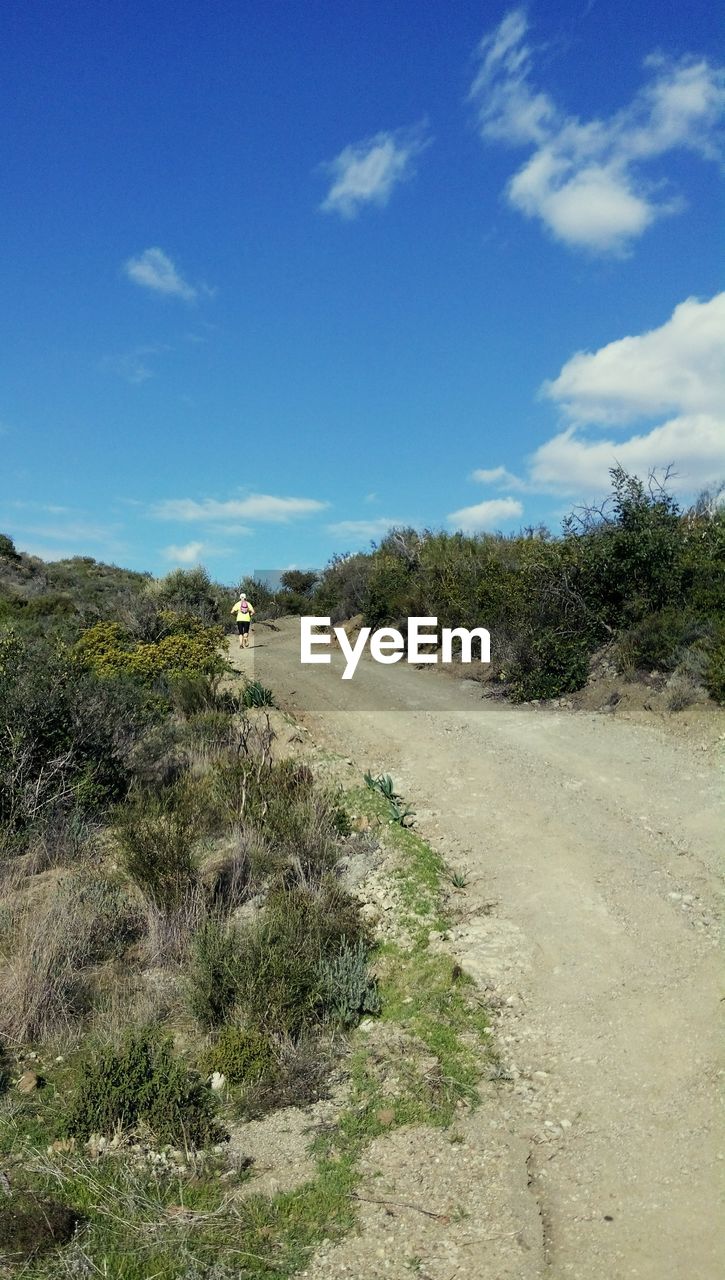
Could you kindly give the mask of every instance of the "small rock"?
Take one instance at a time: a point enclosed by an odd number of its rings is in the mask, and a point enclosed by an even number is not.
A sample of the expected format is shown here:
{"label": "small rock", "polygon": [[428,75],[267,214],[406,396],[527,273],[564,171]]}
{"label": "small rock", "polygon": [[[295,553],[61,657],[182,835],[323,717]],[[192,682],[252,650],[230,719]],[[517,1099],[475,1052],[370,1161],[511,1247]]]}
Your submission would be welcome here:
{"label": "small rock", "polygon": [[213,1091],[219,1091],[223,1089],[226,1082],[226,1078],[224,1074],[218,1071],[214,1071],[211,1077],[210,1086]]}
{"label": "small rock", "polygon": [[31,1070],[27,1070],[21,1076],[17,1083],[17,1087],[18,1091],[25,1095],[28,1095],[35,1091],[40,1086],[40,1078],[37,1073]]}

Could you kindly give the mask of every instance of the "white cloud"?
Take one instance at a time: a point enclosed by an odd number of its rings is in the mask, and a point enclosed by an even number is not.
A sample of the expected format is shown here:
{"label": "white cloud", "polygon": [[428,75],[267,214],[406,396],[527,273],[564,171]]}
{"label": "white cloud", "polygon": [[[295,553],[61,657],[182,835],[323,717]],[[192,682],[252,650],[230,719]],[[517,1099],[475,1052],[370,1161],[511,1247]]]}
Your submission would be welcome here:
{"label": "white cloud", "polygon": [[[568,426],[536,450],[529,460],[529,483],[534,487],[566,493],[606,489],[609,469],[617,463],[643,476],[653,469],[674,465],[673,489],[687,494],[725,475],[725,292],[705,302],[690,298],[676,307],[670,319],[657,329],[611,342],[593,353],[579,352],[566,363],[555,380],[545,383],[541,393],[558,405]],[[649,428],[626,439],[592,438],[592,430],[630,426],[641,421]],[[664,421],[649,425],[662,415],[668,415]]]}
{"label": "white cloud", "polygon": [[184,279],[173,262],[163,250],[157,247],[152,247],[145,250],[138,256],[129,258],[124,265],[125,273],[134,283],[162,294],[178,297],[190,302],[196,299],[199,291]]}
{"label": "white cloud", "polygon": [[608,487],[609,469],[619,464],[629,472],[645,478],[653,468],[661,472],[672,463],[675,471],[668,486],[675,492],[690,494],[725,475],[725,419],[716,419],[708,415],[684,415],[622,441],[613,439],[595,440],[571,428],[557,435],[536,450],[529,461],[532,486],[547,491],[577,495],[603,492]]}
{"label": "white cloud", "polygon": [[[213,499],[196,500],[192,499],[170,499],[159,502],[151,511],[156,518],[186,522],[203,522],[211,524],[225,524],[246,519],[264,522],[285,523],[293,519],[317,513],[325,509],[330,504],[309,498],[283,497],[260,494],[254,494],[244,498],[221,501]],[[238,528],[234,532],[246,532]]]}
{"label": "white cloud", "polygon": [[407,527],[410,522],[400,519],[381,517],[376,519],[366,520],[345,520],[333,523],[327,526],[328,532],[340,537],[348,537],[358,539],[370,539],[384,536],[393,528]]}
{"label": "white cloud", "polygon": [[194,565],[199,564],[202,552],[205,548],[205,544],[200,541],[193,541],[183,545],[171,545],[163,549],[162,553],[165,559],[175,564],[184,565]]}
{"label": "white cloud", "polygon": [[323,166],[333,178],[330,189],[320,208],[326,212],[335,212],[346,218],[354,218],[362,206],[373,204],[383,207],[387,204],[394,189],[399,183],[413,176],[415,160],[432,142],[422,124],[411,128],[380,132],[375,135],[345,147],[334,159]]}
{"label": "white cloud", "polygon": [[465,533],[473,533],[481,531],[497,529],[502,523],[506,523],[521,516],[524,510],[521,502],[511,497],[487,500],[475,505],[465,507],[451,513],[447,517],[449,524]]}
{"label": "white cloud", "polygon": [[477,469],[472,472],[471,479],[488,487],[503,488],[513,488],[520,489],[524,487],[524,482],[504,466],[499,466],[491,469]]}
{"label": "white cloud", "polygon": [[686,57],[674,62],[655,55],[645,60],[646,81],[631,103],[608,118],[585,121],[562,112],[549,95],[532,86],[533,51],[527,40],[528,23],[523,9],[510,11],[497,28],[483,39],[478,50],[480,65],[469,94],[476,106],[482,139],[534,148],[530,158],[512,178],[506,191],[510,203],[529,217],[538,217],[556,238],[571,246],[601,253],[621,253],[659,217],[679,211],[683,202],[666,194],[647,178],[642,165],[675,149],[688,149],[707,159],[721,158],[715,129],[725,110],[725,69],[712,66],[705,58]]}
{"label": "white cloud", "polygon": [[661,413],[674,411],[691,414],[725,413],[725,296],[724,292],[704,302],[692,297],[676,307],[670,319],[660,327],[638,336],[629,336],[610,343],[593,353],[579,352],[566,363],[555,380],[544,384],[543,393],[559,405],[572,422],[624,424]]}

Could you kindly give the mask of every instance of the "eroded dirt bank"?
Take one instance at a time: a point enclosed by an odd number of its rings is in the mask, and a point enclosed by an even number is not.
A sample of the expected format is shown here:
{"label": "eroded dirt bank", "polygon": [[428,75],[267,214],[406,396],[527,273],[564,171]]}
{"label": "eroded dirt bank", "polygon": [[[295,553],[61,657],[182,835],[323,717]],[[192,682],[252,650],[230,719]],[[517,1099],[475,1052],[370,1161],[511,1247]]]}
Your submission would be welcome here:
{"label": "eroded dirt bank", "polygon": [[717,1021],[719,1016],[715,874],[723,827],[718,763],[713,742],[681,742],[665,733],[594,714],[502,706],[482,701],[477,688],[406,667],[385,667],[363,660],[352,682],[331,679],[328,670],[299,667],[297,623],[285,621],[278,632],[257,627],[257,648],[234,658],[240,666],[270,686],[312,730],[317,741],[368,769],[389,771],[417,814],[419,827],[468,878],[460,919],[446,942],[502,1011],[499,1036],[505,1078],[498,1087],[499,1124],[525,1154],[529,1193],[541,1220],[543,1248],[537,1272],[558,1277],[715,1280],[723,1239],[718,1237]]}

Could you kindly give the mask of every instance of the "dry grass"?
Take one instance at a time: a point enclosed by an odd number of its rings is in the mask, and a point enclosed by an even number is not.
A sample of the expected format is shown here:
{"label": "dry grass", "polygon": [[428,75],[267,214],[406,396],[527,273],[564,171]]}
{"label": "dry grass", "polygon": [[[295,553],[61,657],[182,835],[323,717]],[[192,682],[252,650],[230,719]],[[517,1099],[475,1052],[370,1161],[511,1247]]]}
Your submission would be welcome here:
{"label": "dry grass", "polygon": [[43,900],[36,897],[19,908],[3,941],[6,953],[0,979],[0,1033],[15,1042],[24,1043],[50,1038],[69,1031],[90,1009],[93,996],[93,968],[116,955],[138,934],[140,923],[138,911],[122,889],[103,876],[75,876],[57,882]]}

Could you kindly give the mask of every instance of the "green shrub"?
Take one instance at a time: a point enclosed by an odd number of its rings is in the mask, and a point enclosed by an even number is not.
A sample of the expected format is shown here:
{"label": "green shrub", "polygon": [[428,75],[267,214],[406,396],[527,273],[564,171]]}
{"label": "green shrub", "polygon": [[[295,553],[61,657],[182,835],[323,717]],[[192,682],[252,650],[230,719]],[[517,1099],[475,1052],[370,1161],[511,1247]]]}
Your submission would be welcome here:
{"label": "green shrub", "polygon": [[216,1099],[197,1074],[188,1070],[174,1054],[171,1040],[158,1038],[149,1033],[128,1033],[120,1047],[105,1046],[82,1066],[77,1087],[67,1109],[64,1128],[68,1136],[86,1139],[92,1134],[108,1135],[117,1129],[128,1130],[147,1128],[160,1143],[199,1147],[220,1141],[225,1135],[216,1118]]}
{"label": "green shrub", "polygon": [[119,810],[116,828],[125,869],[147,899],[162,911],[174,911],[198,884],[200,869],[195,845],[207,829],[208,812],[199,791],[186,777],[174,785],[159,793],[140,793]]}
{"label": "green shrub", "polygon": [[189,569],[177,569],[172,571],[155,586],[156,597],[161,605],[178,614],[189,615],[206,624],[218,623],[222,615],[224,592],[212,582],[208,573],[202,566]]}
{"label": "green shrub", "polygon": [[674,607],[649,614],[625,633],[619,641],[618,650],[619,665],[622,670],[630,672],[639,670],[650,671],[656,670],[671,671],[678,665],[686,649],[704,635],[702,621]]}
{"label": "green shrub", "polygon": [[581,688],[586,681],[589,670],[589,646],[585,638],[562,636],[552,630],[536,636],[510,673],[510,691],[513,702],[522,702],[537,699],[550,699]]}
{"label": "green shrub", "polygon": [[378,1015],[381,1008],[377,985],[369,970],[367,959],[367,947],[362,939],[358,939],[353,945],[343,940],[337,953],[324,957],[321,966],[321,978],[322,1002],[327,1016],[347,1027],[355,1025],[363,1014]]}
{"label": "green shrub", "polygon": [[200,1065],[202,1072],[207,1075],[218,1072],[224,1075],[229,1083],[234,1085],[256,1083],[263,1079],[270,1083],[276,1072],[276,1060],[269,1037],[256,1030],[230,1025],[222,1027],[213,1043],[202,1054]]}
{"label": "green shrub", "polygon": [[0,534],[0,558],[4,558],[14,562],[19,562],[21,558],[15,547],[13,540],[8,535]]}
{"label": "green shrub", "polygon": [[20,832],[38,823],[47,812],[76,805],[89,813],[97,813],[124,796],[133,778],[133,750],[160,714],[144,689],[127,677],[100,678],[80,668],[61,650],[42,640],[26,640],[11,634],[0,639],[0,722],[13,727],[11,732],[0,735],[0,821]]}
{"label": "green shrub", "polygon": [[238,999],[240,988],[243,981],[243,964],[240,952],[240,941],[238,931],[218,920],[210,919],[203,924],[193,940],[189,981],[189,999],[191,1010],[201,1025],[208,1029],[219,1027],[231,1017]]}
{"label": "green shrub", "polygon": [[218,676],[180,671],[169,677],[168,684],[173,709],[186,718],[191,719],[198,715],[213,714],[230,710],[224,708],[218,688]]}
{"label": "green shrub", "polygon": [[311,769],[292,760],[268,761],[263,766],[257,757],[236,757],[216,762],[213,773],[214,787],[218,803],[230,822],[251,824],[260,832],[270,849],[270,872],[291,862],[303,882],[317,881],[333,867],[339,856],[339,838],[349,831],[349,821],[335,795],[316,785]]}
{"label": "green shrub", "polygon": [[[706,633],[725,609],[725,575],[721,574],[725,545],[725,510],[711,493],[684,516],[671,496],[652,476],[648,485],[617,467],[611,470],[612,494],[599,508],[578,508],[564,523],[563,537],[553,538],[545,528],[531,529],[509,536],[395,529],[367,554],[333,558],[314,590],[312,612],[331,615],[334,621],[360,613],[371,626],[416,615],[436,615],[440,626],[467,627],[486,626],[492,635],[492,673],[513,699],[549,698],[582,687],[588,676],[588,658],[600,646],[625,636],[621,650],[626,660],[630,632],[634,648],[631,669],[651,669],[656,664],[672,670],[694,624]],[[660,618],[648,633],[648,620],[655,614]],[[714,687],[718,686],[717,669],[713,668]]]}
{"label": "green shrub", "polygon": [[269,1031],[297,1037],[306,1029],[320,1024],[326,1013],[325,999],[327,990],[325,964],[339,954],[344,943],[353,948],[359,942],[367,942],[366,930],[356,901],[333,883],[318,892],[312,893],[300,887],[272,892],[258,921],[240,933],[237,1005],[247,1023]]}

